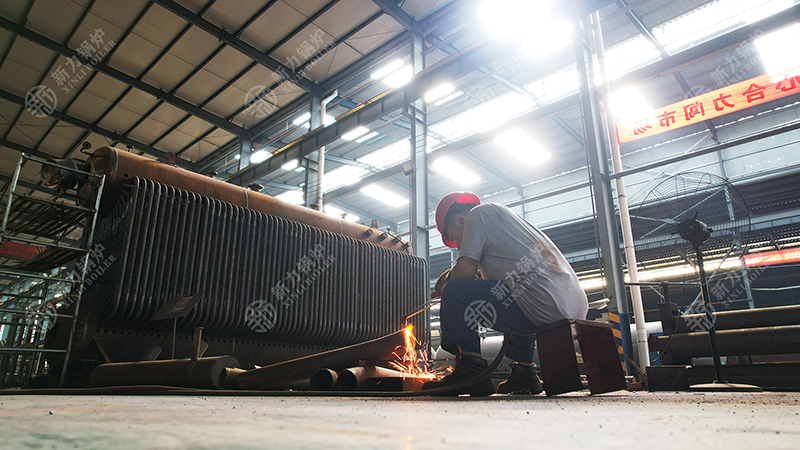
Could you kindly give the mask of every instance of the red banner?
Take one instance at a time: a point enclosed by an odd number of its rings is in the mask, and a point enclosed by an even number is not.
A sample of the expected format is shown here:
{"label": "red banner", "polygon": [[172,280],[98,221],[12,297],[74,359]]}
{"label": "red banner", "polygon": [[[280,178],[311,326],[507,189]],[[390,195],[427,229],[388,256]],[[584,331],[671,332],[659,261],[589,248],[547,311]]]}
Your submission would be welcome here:
{"label": "red banner", "polygon": [[741,82],[664,107],[652,112],[647,116],[633,121],[616,123],[618,140],[620,144],[690,125],[792,95],[800,93],[800,68],[776,75],[763,75]]}
{"label": "red banner", "polygon": [[794,248],[744,255],[745,267],[751,267],[771,265],[787,263],[800,261],[800,247]]}
{"label": "red banner", "polygon": [[0,257],[7,257],[20,260],[29,260],[34,258],[46,249],[40,247],[24,244],[9,242],[0,242]]}

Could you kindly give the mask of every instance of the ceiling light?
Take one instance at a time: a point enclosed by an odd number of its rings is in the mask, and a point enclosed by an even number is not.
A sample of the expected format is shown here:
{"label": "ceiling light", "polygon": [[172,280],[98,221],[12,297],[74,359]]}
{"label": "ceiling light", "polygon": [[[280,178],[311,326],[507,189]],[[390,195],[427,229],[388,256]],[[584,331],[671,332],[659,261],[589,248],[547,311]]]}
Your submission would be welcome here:
{"label": "ceiling light", "polygon": [[477,183],[480,181],[480,177],[462,166],[447,158],[440,158],[432,164],[432,168],[437,172],[451,179],[461,185],[466,186],[472,185]]}
{"label": "ceiling light", "polygon": [[278,195],[274,198],[290,203],[300,204],[303,200],[303,192],[299,190],[289,190]]}
{"label": "ceiling light", "polygon": [[296,160],[292,160],[282,165],[281,169],[282,168],[284,170],[290,170],[295,169],[298,165],[298,161]]}
{"label": "ceiling light", "polygon": [[424,98],[425,102],[428,103],[441,99],[454,91],[455,91],[455,87],[449,83],[445,83],[425,93]]}
{"label": "ceiling light", "polygon": [[800,24],[795,24],[779,30],[765,35],[755,40],[755,45],[765,66],[767,73],[774,76],[782,74],[787,71],[797,68],[800,64],[800,58],[797,51],[786,51],[788,49],[800,47]]}
{"label": "ceiling light", "polygon": [[339,187],[353,184],[361,180],[369,171],[361,167],[349,165],[345,165],[324,174],[323,183],[323,191],[328,192]]}
{"label": "ceiling light", "polygon": [[411,81],[413,77],[413,71],[411,65],[407,65],[400,68],[400,69],[388,76],[383,79],[383,82],[391,87],[396,88],[404,85]]}
{"label": "ceiling light", "polygon": [[495,140],[496,143],[508,152],[516,157],[528,165],[532,165],[551,158],[551,155],[535,142],[525,133],[520,130],[516,129],[504,133],[498,136]]}
{"label": "ceiling light", "polygon": [[341,136],[343,140],[351,141],[363,135],[368,133],[370,131],[366,127],[360,126],[346,133]]}
{"label": "ceiling light", "polygon": [[479,13],[482,23],[489,33],[520,45],[525,54],[541,58],[565,47],[571,42],[571,28],[564,18],[557,17],[554,11],[555,1],[507,0],[484,0],[479,9]]}
{"label": "ceiling light", "polygon": [[361,189],[361,192],[379,200],[389,205],[397,207],[403,206],[409,203],[408,199],[378,186],[373,184],[366,186]]}
{"label": "ceiling light", "polygon": [[616,122],[632,122],[647,117],[651,114],[652,110],[636,87],[628,87],[611,93],[611,105],[615,118]]}
{"label": "ceiling light", "polygon": [[253,153],[250,157],[250,163],[259,163],[265,160],[270,158],[272,155],[269,151],[265,150],[260,150],[258,151]]}
{"label": "ceiling light", "polygon": [[361,157],[357,158],[357,161],[366,164],[368,164],[381,170],[387,167],[410,159],[410,140],[406,139],[388,145]]}
{"label": "ceiling light", "polygon": [[436,106],[440,106],[463,95],[464,94],[462,91],[458,91],[442,99],[435,102],[434,105]]}
{"label": "ceiling light", "polygon": [[339,219],[343,219],[348,221],[355,222],[359,220],[359,217],[352,214],[346,212],[330,204],[326,204],[324,208],[326,214]]}
{"label": "ceiling light", "polygon": [[235,157],[236,160],[239,160],[241,156],[240,154],[236,154]]}
{"label": "ceiling light", "polygon": [[310,117],[311,116],[309,112],[306,112],[294,119],[292,123],[297,126],[303,125],[305,123],[309,121]]}
{"label": "ceiling light", "polygon": [[400,69],[405,64],[400,60],[394,60],[381,68],[375,71],[372,75],[372,80],[378,80],[382,79]]}
{"label": "ceiling light", "polygon": [[380,133],[374,132],[372,132],[355,140],[356,143],[362,143],[375,137]]}

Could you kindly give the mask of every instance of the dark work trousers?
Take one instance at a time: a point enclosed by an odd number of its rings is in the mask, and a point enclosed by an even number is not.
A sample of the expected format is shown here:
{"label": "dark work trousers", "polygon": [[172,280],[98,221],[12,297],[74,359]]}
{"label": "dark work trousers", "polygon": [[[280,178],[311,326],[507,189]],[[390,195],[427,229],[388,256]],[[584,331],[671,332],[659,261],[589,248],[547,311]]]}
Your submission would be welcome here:
{"label": "dark work trousers", "polygon": [[485,280],[461,278],[456,278],[449,281],[443,289],[440,309],[441,347],[448,352],[458,355],[460,351],[480,353],[480,339],[478,333],[478,325],[502,332],[507,343],[505,355],[514,361],[524,363],[533,363],[536,338],[532,334],[537,327],[527,318],[511,295],[510,290],[499,284],[498,280]]}

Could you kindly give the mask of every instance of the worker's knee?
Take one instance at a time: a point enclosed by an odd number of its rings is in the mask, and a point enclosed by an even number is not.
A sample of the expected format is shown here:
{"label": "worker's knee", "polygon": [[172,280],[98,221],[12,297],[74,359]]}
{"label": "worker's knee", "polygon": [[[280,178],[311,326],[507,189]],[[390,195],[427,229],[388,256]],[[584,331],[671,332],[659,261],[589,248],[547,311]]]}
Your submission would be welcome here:
{"label": "worker's knee", "polygon": [[464,278],[456,278],[449,280],[442,290],[442,301],[445,302],[445,301],[449,302],[460,298],[464,298],[466,293],[469,292],[469,285],[471,280]]}

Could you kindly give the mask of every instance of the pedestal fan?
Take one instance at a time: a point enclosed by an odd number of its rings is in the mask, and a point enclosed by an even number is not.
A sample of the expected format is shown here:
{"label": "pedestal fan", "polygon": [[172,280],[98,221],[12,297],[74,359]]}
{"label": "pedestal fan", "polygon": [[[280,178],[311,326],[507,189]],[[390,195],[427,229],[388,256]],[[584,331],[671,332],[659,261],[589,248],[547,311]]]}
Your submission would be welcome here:
{"label": "pedestal fan", "polygon": [[[632,213],[632,226],[637,257],[643,270],[652,278],[662,281],[679,276],[688,277],[700,284],[700,294],[689,309],[705,313],[706,323],[711,346],[715,375],[715,383],[691,386],[693,390],[760,390],[754,386],[733,384],[725,382],[716,335],[714,312],[711,302],[708,283],[710,278],[717,278],[731,270],[741,270],[741,258],[746,253],[747,241],[750,229],[750,216],[743,198],[733,185],[717,175],[699,172],[687,172],[674,175],[661,182],[647,194],[646,198]],[[712,270],[711,277],[707,276],[707,268]]]}

